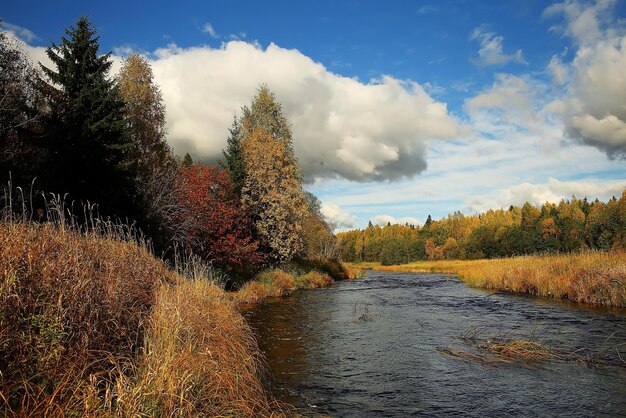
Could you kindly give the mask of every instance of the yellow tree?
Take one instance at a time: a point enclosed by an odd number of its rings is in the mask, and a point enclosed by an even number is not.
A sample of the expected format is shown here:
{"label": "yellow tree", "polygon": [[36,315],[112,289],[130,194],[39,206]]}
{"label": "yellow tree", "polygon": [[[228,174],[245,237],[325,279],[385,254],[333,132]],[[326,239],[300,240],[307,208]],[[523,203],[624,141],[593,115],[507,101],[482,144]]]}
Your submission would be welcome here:
{"label": "yellow tree", "polygon": [[134,158],[137,168],[137,190],[143,214],[140,220],[142,228],[155,242],[157,250],[163,251],[171,242],[183,241],[191,225],[184,221],[183,209],[178,203],[178,169],[172,152],[166,141],[165,108],[160,90],[153,80],[153,73],[146,58],[137,54],[131,54],[124,62],[117,79],[119,91],[124,101],[123,112],[128,134],[134,144],[135,154]]}
{"label": "yellow tree", "polygon": [[287,143],[262,129],[256,128],[243,141],[243,156],[246,175],[242,192],[242,203],[252,218],[259,241],[272,259],[282,262],[290,260],[303,251],[303,222],[308,213],[308,209],[300,182],[299,169],[295,163]]}
{"label": "yellow tree", "polygon": [[130,135],[137,149],[138,170],[142,175],[156,165],[162,165],[165,160],[169,162],[170,151],[165,139],[165,108],[159,88],[153,81],[153,74],[150,66],[146,58],[138,54],[131,54],[124,62],[119,74],[117,81],[120,93],[125,102],[124,109],[124,115]]}

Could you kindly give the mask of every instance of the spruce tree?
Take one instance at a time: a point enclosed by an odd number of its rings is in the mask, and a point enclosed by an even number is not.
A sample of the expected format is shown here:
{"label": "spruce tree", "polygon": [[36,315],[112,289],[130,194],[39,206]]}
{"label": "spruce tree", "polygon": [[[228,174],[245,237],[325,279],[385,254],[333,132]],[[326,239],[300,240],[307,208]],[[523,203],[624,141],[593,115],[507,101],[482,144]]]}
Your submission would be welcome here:
{"label": "spruce tree", "polygon": [[125,121],[123,115],[124,103],[114,82],[107,77],[111,65],[110,54],[99,55],[99,40],[93,27],[86,17],[80,17],[75,25],[65,31],[67,36],[63,36],[59,45],[53,43],[46,51],[48,56],[56,66],[56,70],[42,66],[43,71],[51,83],[51,87],[58,88],[50,103],[50,115],[46,125],[47,137],[45,143],[51,157],[46,189],[59,193],[69,193],[70,199],[97,203],[105,215],[134,216],[132,205],[134,190],[135,167],[132,161],[134,146],[125,130]]}
{"label": "spruce tree", "polygon": [[[235,115],[231,128],[228,129],[230,134],[227,140],[227,148],[223,152],[225,160],[222,166],[227,169],[235,189],[238,196],[241,196],[241,191],[245,181],[245,170],[242,149],[242,138],[241,123]],[[250,112],[244,107],[244,115]]]}

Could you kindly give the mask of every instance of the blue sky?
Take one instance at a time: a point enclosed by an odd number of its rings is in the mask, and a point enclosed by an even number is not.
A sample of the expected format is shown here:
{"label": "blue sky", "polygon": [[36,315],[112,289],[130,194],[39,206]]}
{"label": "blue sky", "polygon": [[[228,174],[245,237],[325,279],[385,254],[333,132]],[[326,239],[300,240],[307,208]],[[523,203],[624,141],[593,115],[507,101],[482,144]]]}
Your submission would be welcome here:
{"label": "blue sky", "polygon": [[43,49],[80,15],[89,15],[101,36],[102,51],[114,51],[115,69],[131,49],[148,55],[168,109],[169,139],[175,150],[210,162],[220,154],[233,113],[249,101],[259,83],[265,82],[275,92],[293,126],[295,149],[310,183],[306,186],[323,200],[325,214],[341,228],[364,227],[369,220],[423,222],[429,213],[438,218],[457,210],[473,212],[530,201],[536,204],[574,195],[605,199],[626,188],[626,68],[626,1],[607,0],[550,2],[544,1],[448,1],[182,2],[6,2],[0,12],[4,29],[18,36],[33,59],[45,61]]}

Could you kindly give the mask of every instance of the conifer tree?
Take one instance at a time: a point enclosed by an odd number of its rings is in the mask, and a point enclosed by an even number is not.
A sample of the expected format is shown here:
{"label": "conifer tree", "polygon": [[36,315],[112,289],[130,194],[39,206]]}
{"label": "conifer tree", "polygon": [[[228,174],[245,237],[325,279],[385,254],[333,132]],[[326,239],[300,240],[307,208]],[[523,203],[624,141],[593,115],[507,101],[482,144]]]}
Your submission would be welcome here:
{"label": "conifer tree", "polygon": [[183,166],[185,167],[189,167],[193,165],[194,163],[192,158],[190,154],[188,153],[186,153],[183,158],[182,163]]}
{"label": "conifer tree", "polygon": [[107,77],[111,65],[110,54],[99,55],[99,40],[93,27],[86,17],[80,17],[74,27],[68,28],[59,45],[53,43],[47,50],[47,54],[57,69],[41,67],[56,91],[50,103],[50,115],[46,124],[47,135],[45,145],[50,154],[50,166],[47,175],[47,190],[62,193],[69,193],[71,199],[88,200],[99,205],[105,214],[114,214],[120,216],[134,215],[132,205],[134,190],[135,168],[132,162],[134,147],[125,131],[125,121],[123,115],[124,103],[114,82]]}
{"label": "conifer tree", "polygon": [[[235,191],[240,197],[245,180],[245,169],[242,150],[242,136],[241,123],[235,115],[231,128],[228,129],[230,134],[227,140],[227,148],[223,152],[225,160],[222,165],[228,172],[234,186]],[[244,115],[250,112],[244,107]]]}

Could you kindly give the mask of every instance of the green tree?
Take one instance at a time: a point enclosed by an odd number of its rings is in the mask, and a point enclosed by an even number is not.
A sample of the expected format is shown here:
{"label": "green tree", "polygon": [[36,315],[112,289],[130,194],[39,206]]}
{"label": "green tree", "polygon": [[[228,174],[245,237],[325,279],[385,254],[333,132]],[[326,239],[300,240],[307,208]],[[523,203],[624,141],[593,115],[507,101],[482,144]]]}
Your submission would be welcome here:
{"label": "green tree", "polygon": [[242,133],[241,124],[235,115],[231,128],[229,128],[229,136],[227,139],[227,148],[223,152],[225,160],[222,165],[227,169],[235,188],[236,193],[240,196],[245,180],[245,168],[242,149]]}
{"label": "green tree", "polygon": [[50,103],[50,116],[46,122],[46,147],[50,153],[50,169],[46,177],[48,190],[63,193],[68,192],[71,198],[96,202],[106,214],[135,215],[132,206],[136,168],[132,160],[134,145],[125,131],[124,103],[114,82],[107,77],[111,65],[110,54],[99,55],[99,40],[93,27],[86,17],[80,17],[76,23],[76,27],[70,27],[62,38],[60,45],[53,44],[47,50],[47,55],[56,66],[56,70],[42,66],[43,71],[52,84],[51,88],[59,87]]}
{"label": "green tree", "polygon": [[192,158],[190,154],[188,153],[186,153],[183,158],[182,163],[183,166],[185,167],[189,167],[193,165],[194,163]]}

